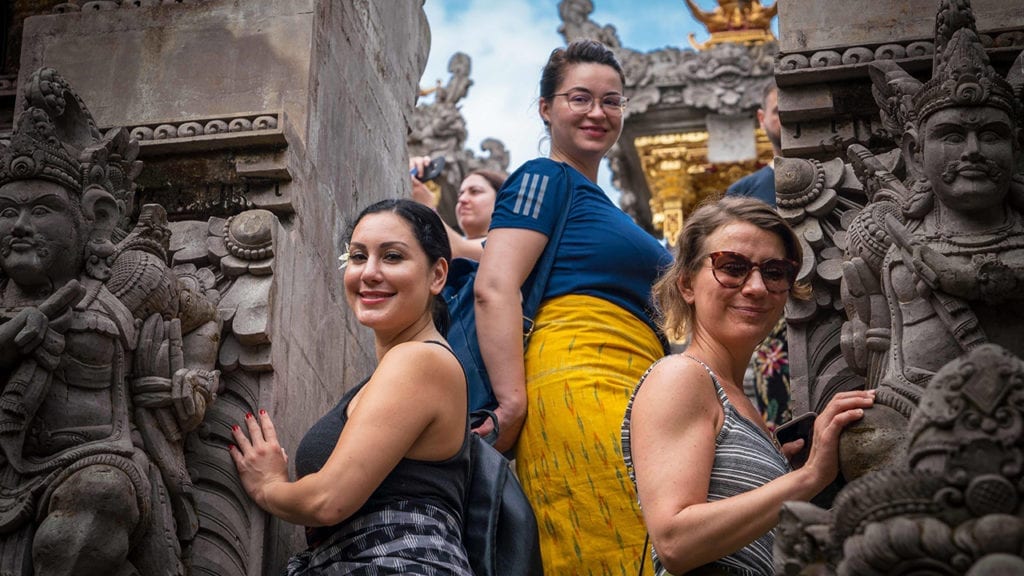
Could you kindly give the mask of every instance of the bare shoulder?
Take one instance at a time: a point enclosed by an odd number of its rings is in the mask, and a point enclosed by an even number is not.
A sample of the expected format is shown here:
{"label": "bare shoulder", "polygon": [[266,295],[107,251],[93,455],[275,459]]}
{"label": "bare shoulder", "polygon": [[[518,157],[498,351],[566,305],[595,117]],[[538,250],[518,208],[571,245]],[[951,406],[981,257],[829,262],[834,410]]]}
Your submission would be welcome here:
{"label": "bare shoulder", "polygon": [[461,365],[449,348],[441,343],[413,341],[400,344],[388,351],[381,359],[375,374],[395,382],[397,386],[410,385],[422,392],[424,387],[465,388],[464,374]]}
{"label": "bare shoulder", "polygon": [[645,406],[651,413],[660,413],[664,411],[670,411],[675,419],[684,414],[695,414],[706,411],[708,406],[718,406],[717,396],[710,376],[703,366],[681,354],[676,354],[664,358],[651,368],[637,394],[636,404],[643,410]]}

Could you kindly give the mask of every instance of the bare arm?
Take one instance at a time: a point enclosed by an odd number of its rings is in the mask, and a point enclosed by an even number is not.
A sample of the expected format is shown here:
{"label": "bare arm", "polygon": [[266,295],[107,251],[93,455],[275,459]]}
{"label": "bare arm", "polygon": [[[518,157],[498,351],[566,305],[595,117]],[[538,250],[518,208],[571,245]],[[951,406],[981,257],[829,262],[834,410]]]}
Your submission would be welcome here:
{"label": "bare arm", "polygon": [[451,227],[441,219],[447,232],[452,250],[453,257],[466,258],[479,261],[482,257],[483,250],[483,246],[485,238],[467,239]]}
{"label": "bare arm", "polygon": [[806,465],[758,488],[737,496],[713,502],[707,502],[709,482],[715,454],[715,439],[722,424],[723,413],[709,376],[700,366],[676,355],[662,361],[647,378],[634,403],[631,424],[632,448],[639,495],[651,540],[666,568],[673,573],[683,573],[733,553],[769,531],[777,524],[782,503],[791,500],[808,500],[831,482],[837,474],[837,449],[839,434],[843,427],[861,417],[860,409],[871,405],[871,394],[863,392],[839,394],[815,422],[815,441]]}
{"label": "bare arm", "polygon": [[498,417],[500,434],[495,446],[500,450],[510,449],[517,438],[526,414],[526,396],[523,348],[521,286],[532,270],[547,243],[547,237],[537,231],[509,228],[491,230],[488,237],[487,248],[483,253],[474,289],[476,318],[479,346],[499,406],[495,412]]}
{"label": "bare arm", "polygon": [[[452,227],[442,218],[442,222],[448,235],[453,257],[461,257],[479,261],[483,250],[483,238],[469,240]],[[410,161],[410,169],[416,172],[411,176],[412,194],[412,199],[435,210],[437,209],[437,199],[424,183],[419,180],[416,175],[423,173],[430,161],[430,157],[412,157]]]}
{"label": "bare arm", "polygon": [[453,355],[437,346],[417,342],[401,344],[387,353],[350,410],[349,419],[332,453],[321,470],[293,482],[288,481],[286,460],[269,417],[265,414],[246,419],[251,442],[239,429],[232,431],[238,446],[232,454],[247,492],[261,508],[286,521],[307,526],[333,525],[349,517],[361,507],[403,457],[427,460],[440,460],[450,457],[461,447],[466,425],[466,391],[461,369]]}

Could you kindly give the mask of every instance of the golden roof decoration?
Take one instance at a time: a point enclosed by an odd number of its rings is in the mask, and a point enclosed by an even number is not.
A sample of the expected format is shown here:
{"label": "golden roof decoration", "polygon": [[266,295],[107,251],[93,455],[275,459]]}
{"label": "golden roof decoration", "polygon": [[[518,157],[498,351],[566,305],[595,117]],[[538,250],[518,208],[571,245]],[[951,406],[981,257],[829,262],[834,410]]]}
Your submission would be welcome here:
{"label": "golden roof decoration", "polygon": [[684,0],[694,18],[703,24],[712,36],[702,44],[698,43],[693,32],[689,36],[690,43],[696,50],[704,50],[713,45],[723,43],[757,44],[776,40],[770,29],[771,22],[778,12],[778,1],[768,6],[761,4],[760,0],[718,0],[718,7],[711,11],[702,10],[693,0]]}

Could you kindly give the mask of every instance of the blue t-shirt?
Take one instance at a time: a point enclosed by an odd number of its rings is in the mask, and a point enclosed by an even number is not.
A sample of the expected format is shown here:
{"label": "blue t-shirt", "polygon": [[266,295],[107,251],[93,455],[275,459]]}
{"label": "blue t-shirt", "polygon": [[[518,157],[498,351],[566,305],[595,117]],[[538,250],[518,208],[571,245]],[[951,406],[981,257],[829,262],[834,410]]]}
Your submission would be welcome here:
{"label": "blue t-shirt", "polygon": [[499,191],[490,228],[514,228],[535,230],[550,238],[569,199],[564,178],[566,173],[574,190],[564,230],[542,300],[569,294],[578,294],[598,297],[620,306],[648,324],[657,332],[651,312],[651,287],[661,271],[671,264],[671,256],[659,242],[636,224],[604,194],[602,189],[569,165],[563,173],[562,164],[546,158],[539,158],[527,162],[510,176]]}
{"label": "blue t-shirt", "polygon": [[775,173],[771,166],[765,166],[758,170],[740,179],[727,188],[726,196],[746,196],[756,198],[776,208]]}

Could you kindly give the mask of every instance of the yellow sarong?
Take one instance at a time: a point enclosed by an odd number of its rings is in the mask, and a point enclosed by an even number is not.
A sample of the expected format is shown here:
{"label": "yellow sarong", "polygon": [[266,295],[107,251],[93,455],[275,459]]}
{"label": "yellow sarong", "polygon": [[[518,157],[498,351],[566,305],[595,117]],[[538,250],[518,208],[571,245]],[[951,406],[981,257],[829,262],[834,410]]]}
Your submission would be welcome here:
{"label": "yellow sarong", "polygon": [[633,487],[626,473],[621,450],[620,431],[625,410],[633,389],[647,368],[664,353],[661,344],[650,327],[627,311],[603,299],[589,296],[569,295],[544,301],[535,319],[535,328],[525,352],[528,412],[515,454],[517,475],[534,508],[539,526],[544,572],[549,575],[634,576],[638,571],[646,533]]}

